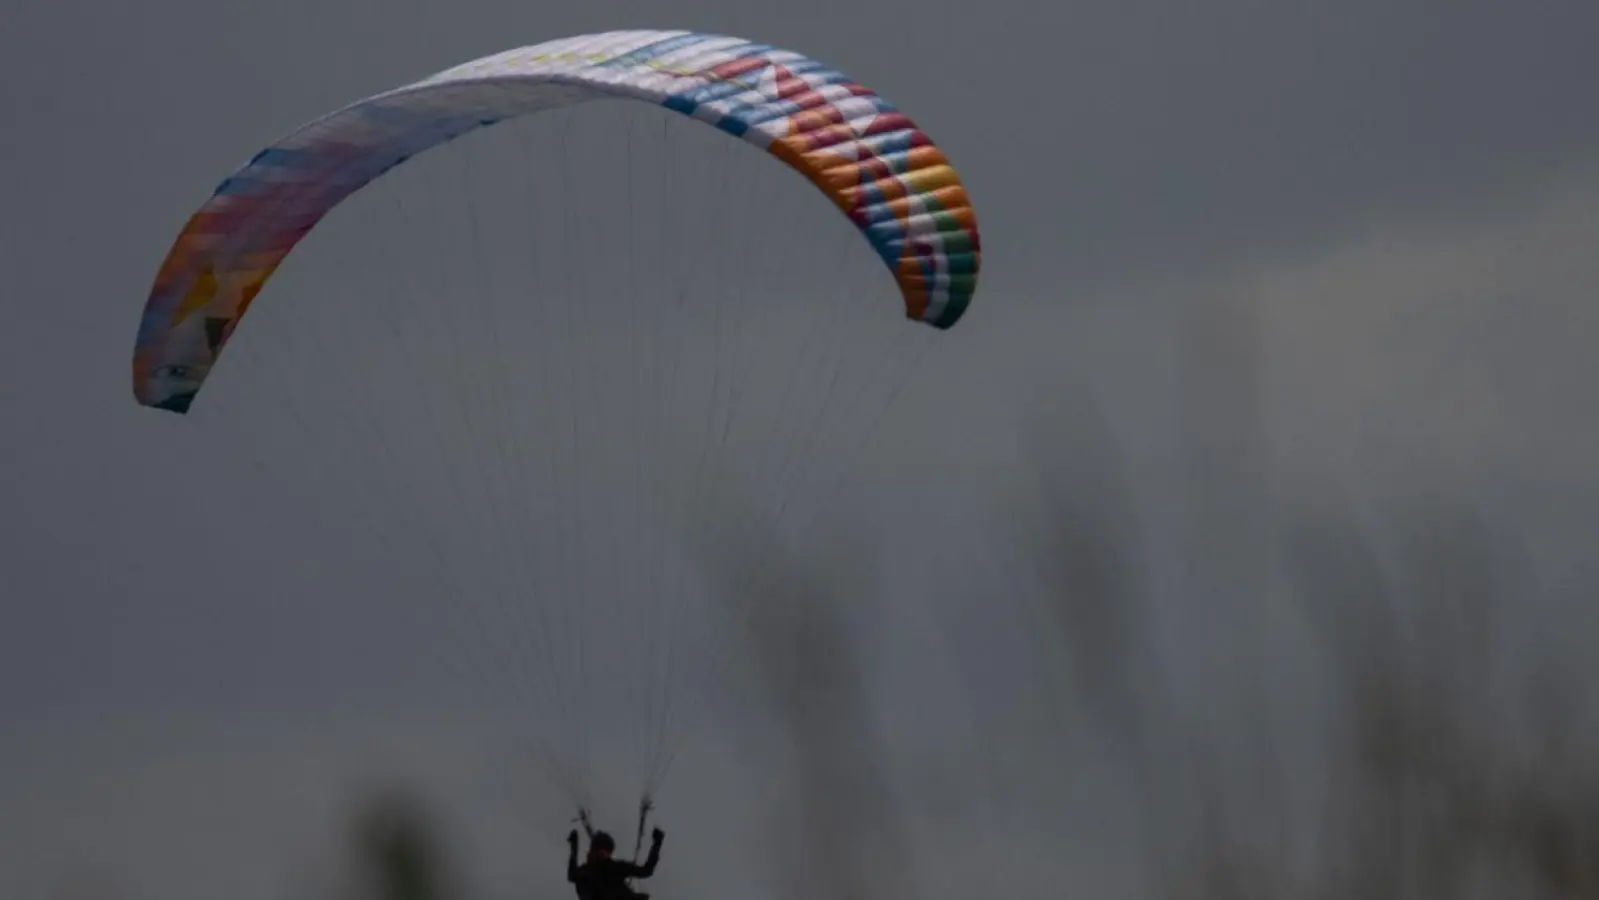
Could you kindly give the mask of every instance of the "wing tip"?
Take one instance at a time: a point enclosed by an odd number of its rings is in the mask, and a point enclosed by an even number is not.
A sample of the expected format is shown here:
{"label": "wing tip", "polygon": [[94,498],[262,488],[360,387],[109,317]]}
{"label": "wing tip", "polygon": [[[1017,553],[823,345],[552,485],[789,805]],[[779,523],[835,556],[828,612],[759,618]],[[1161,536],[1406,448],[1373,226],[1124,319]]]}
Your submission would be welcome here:
{"label": "wing tip", "polygon": [[189,391],[176,393],[157,399],[151,399],[144,396],[137,388],[134,397],[140,405],[148,408],[161,410],[185,416],[190,410],[198,391]]}

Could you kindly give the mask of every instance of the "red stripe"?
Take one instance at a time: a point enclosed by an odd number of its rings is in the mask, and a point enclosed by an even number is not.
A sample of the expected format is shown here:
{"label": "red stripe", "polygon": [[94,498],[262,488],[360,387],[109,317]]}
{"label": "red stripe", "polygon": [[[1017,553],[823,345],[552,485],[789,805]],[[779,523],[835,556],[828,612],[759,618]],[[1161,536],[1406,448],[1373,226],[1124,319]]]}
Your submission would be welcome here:
{"label": "red stripe", "polygon": [[871,121],[862,136],[887,133],[914,128],[914,124],[908,117],[901,113],[894,112],[880,114]]}
{"label": "red stripe", "polygon": [[728,80],[736,78],[749,72],[765,68],[771,63],[760,57],[751,56],[734,59],[717,65],[708,70],[709,74],[719,79]]}

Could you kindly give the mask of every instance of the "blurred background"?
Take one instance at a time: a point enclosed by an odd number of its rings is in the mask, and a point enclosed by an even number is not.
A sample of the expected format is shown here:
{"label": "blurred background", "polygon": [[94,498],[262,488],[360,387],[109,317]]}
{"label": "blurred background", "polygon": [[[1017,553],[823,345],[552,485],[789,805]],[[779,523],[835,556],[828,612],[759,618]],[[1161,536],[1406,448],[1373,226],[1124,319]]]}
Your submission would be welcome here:
{"label": "blurred background", "polygon": [[[676,0],[538,6],[501,0],[288,0],[275,4],[62,0],[0,10],[0,888],[11,898],[534,898],[567,896],[563,838],[581,801],[630,853],[640,792],[650,790],[668,837],[652,895],[670,898],[1056,895],[1114,898],[1599,898],[1599,728],[1589,648],[1599,636],[1599,429],[1587,391],[1599,375],[1599,123],[1590,108],[1599,8],[1576,2],[1177,3],[771,4]],[[332,214],[274,279],[188,418],[137,407],[126,368],[149,279],[188,214],[262,145],[324,111],[486,53],[572,34],[637,26],[715,31],[789,47],[838,67],[907,110],[961,170],[982,224],[985,270],[971,311],[947,334],[903,322],[889,277],[825,199],[770,158],[657,110],[598,104],[495,127],[412,161]]]}

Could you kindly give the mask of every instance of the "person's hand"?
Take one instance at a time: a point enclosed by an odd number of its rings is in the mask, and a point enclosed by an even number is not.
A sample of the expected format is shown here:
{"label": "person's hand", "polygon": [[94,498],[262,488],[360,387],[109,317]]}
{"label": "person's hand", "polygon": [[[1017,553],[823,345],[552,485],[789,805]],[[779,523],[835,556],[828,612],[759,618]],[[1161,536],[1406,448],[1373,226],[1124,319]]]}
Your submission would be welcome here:
{"label": "person's hand", "polygon": [[575,848],[579,841],[577,829],[572,829],[569,833],[566,839],[568,844]]}
{"label": "person's hand", "polygon": [[652,839],[654,843],[659,844],[664,840],[664,832],[660,827],[655,827],[652,831]]}

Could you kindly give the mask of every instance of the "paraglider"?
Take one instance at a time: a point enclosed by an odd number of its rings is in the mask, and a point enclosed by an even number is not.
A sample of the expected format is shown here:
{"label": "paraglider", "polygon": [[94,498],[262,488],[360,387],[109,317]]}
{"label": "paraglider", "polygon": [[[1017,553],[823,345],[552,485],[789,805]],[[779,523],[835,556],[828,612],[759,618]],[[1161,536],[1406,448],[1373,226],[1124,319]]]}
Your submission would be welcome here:
{"label": "paraglider", "polygon": [[633,890],[628,883],[629,879],[646,879],[651,877],[659,863],[664,833],[659,827],[652,829],[649,855],[643,864],[614,859],[615,839],[603,830],[590,834],[590,848],[585,861],[580,866],[577,861],[579,841],[578,831],[574,829],[568,834],[569,855],[567,869],[567,879],[575,888],[580,900],[647,900],[648,895]]}
{"label": "paraglider", "polygon": [[[339,204],[385,173],[426,151],[498,122],[602,99],[624,99],[663,107],[764,150],[804,176],[845,215],[893,277],[907,318],[943,331],[957,324],[975,293],[981,258],[977,219],[961,179],[941,149],[905,115],[870,89],[801,54],[736,38],[687,32],[639,30],[582,35],[490,55],[365,99],[314,120],[261,151],[225,180],[188,220],[158,270],[138,328],[132,362],[132,391],[141,405],[187,415],[246,314],[291,251]],[[658,863],[663,833],[655,828],[649,857],[641,866],[611,859],[615,841],[596,833],[588,863],[576,865],[577,836],[574,831],[568,877],[586,900],[608,900],[621,879],[650,877]],[[652,717],[643,726],[665,727]]]}

